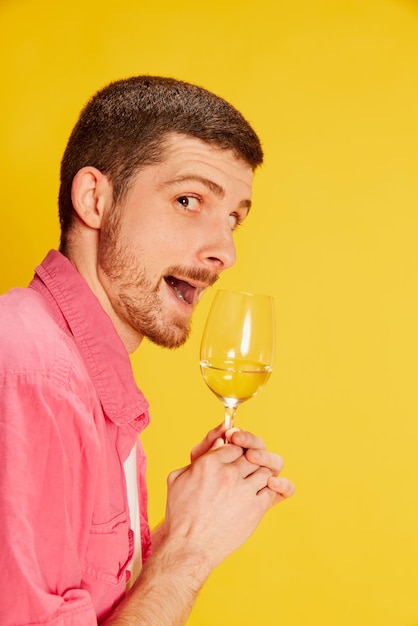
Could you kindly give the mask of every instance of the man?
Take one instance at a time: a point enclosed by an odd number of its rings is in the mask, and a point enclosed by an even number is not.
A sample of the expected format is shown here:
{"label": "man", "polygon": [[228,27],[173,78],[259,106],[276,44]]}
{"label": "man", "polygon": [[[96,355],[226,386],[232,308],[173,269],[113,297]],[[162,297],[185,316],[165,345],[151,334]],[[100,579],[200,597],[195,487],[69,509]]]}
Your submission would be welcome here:
{"label": "man", "polygon": [[[137,436],[148,423],[148,405],[133,379],[128,354],[136,350],[145,336],[162,347],[179,347],[187,338],[192,311],[204,291],[235,261],[233,231],[245,218],[250,207],[253,172],[262,161],[262,151],[256,133],[232,106],[204,89],[172,79],[144,76],[115,82],[97,93],[84,109],[70,137],[62,162],[59,201],[61,229],[60,253],[52,250],[38,268],[28,289],[15,289],[0,298],[0,455],[1,470],[0,499],[3,534],[1,552],[0,621],[2,625],[86,626],[142,624],[160,626],[184,625],[201,586],[215,567],[246,540],[269,508],[293,493],[293,484],[278,476],[283,463],[278,455],[268,452],[259,438],[242,430],[225,434],[221,426],[211,431],[192,452],[190,465],[169,475],[166,518],[150,539],[146,513],[145,458]],[[138,502],[129,505],[125,477],[126,464],[136,444]],[[133,516],[138,507],[137,547],[144,566],[126,594],[135,544]]]}

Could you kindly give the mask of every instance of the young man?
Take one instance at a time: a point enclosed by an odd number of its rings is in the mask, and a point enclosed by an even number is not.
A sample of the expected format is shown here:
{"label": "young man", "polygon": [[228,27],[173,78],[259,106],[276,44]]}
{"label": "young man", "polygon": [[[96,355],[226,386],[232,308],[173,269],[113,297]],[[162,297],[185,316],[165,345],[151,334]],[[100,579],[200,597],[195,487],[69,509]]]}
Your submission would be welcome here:
{"label": "young man", "polygon": [[[228,432],[226,445],[222,426],[212,430],[192,452],[190,465],[169,475],[166,520],[153,534],[152,548],[146,513],[145,458],[137,436],[148,423],[148,406],[133,378],[128,354],[138,348],[144,337],[168,348],[180,346],[187,338],[192,311],[202,294],[235,259],[233,231],[245,218],[250,207],[253,172],[263,159],[258,137],[239,113],[225,101],[199,87],[171,79],[145,76],[115,82],[96,94],[83,110],[70,138],[62,162],[59,201],[61,232],[60,252],[51,251],[38,268],[28,289],[15,289],[0,298],[0,502],[2,519],[0,617],[1,625],[80,626],[145,624],[149,626],[184,625],[201,586],[215,567],[248,538],[269,508],[292,494],[294,485],[278,475],[283,465],[279,456],[266,450],[260,438],[243,431]],[[129,507],[124,468],[136,444],[138,502]],[[144,566],[126,594],[134,549],[134,530],[141,536],[137,546]],[[130,512],[139,507],[138,529],[132,529]]]}

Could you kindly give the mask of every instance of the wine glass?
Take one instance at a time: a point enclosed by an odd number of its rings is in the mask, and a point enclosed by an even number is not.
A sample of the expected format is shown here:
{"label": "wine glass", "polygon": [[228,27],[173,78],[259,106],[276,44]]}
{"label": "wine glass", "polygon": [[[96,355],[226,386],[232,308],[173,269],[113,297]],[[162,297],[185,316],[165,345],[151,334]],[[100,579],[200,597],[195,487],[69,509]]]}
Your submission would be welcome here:
{"label": "wine glass", "polygon": [[221,290],[217,290],[206,323],[202,339],[200,353],[200,367],[205,382],[215,395],[223,402],[225,409],[225,431],[233,427],[236,410],[239,405],[255,395],[265,384],[271,375],[274,352],[274,304],[272,296]]}

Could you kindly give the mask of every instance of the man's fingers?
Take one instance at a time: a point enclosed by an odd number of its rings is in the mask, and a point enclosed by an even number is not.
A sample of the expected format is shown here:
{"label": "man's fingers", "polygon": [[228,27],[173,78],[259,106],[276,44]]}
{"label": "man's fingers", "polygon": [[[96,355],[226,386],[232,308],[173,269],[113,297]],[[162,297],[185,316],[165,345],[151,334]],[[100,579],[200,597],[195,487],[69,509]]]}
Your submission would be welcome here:
{"label": "man's fingers", "polygon": [[265,449],[265,445],[263,440],[249,432],[234,428],[227,431],[227,435],[228,441],[244,448],[259,449]]}
{"label": "man's fingers", "polygon": [[224,426],[225,425],[221,424],[210,431],[209,431],[205,438],[191,450],[191,461],[193,461],[207,452],[211,449],[213,445],[219,438],[223,438],[224,432]]}
{"label": "man's fingers", "polygon": [[247,459],[250,463],[257,464],[261,466],[269,468],[274,475],[278,474],[282,471],[284,463],[282,458],[278,455],[270,452],[264,449],[257,449],[249,448],[245,454]]}
{"label": "man's fingers", "polygon": [[272,476],[268,478],[267,485],[268,488],[273,491],[284,499],[291,497],[295,491],[295,486],[288,478]]}
{"label": "man's fingers", "polygon": [[222,439],[216,446],[216,443],[214,447],[210,453],[218,455],[218,459],[224,464],[229,463],[234,463],[237,459],[241,458],[245,460],[245,458],[243,455],[243,450],[238,446],[231,444],[226,444]]}
{"label": "man's fingers", "polygon": [[226,434],[228,441],[243,448],[246,452],[245,453],[247,460],[251,463],[270,469],[273,475],[279,474],[282,470],[283,466],[283,459],[278,455],[268,451],[265,447],[264,441],[251,433],[237,429],[230,429]]}
{"label": "man's fingers", "polygon": [[212,445],[211,450],[215,450],[225,445],[225,442],[223,438],[221,437],[220,437],[216,439]]}
{"label": "man's fingers", "polygon": [[227,442],[231,442],[231,440],[233,433],[240,431],[240,429],[236,427],[234,427],[227,430],[224,435],[225,439]]}

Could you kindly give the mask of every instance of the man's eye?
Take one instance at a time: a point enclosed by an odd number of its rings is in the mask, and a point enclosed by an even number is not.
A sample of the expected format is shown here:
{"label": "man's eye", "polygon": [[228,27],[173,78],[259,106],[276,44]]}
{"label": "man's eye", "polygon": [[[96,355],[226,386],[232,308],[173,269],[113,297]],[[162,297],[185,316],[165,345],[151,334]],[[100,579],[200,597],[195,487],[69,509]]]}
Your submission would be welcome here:
{"label": "man's eye", "polygon": [[231,230],[235,230],[242,222],[242,220],[238,214],[234,213],[233,213],[228,216],[228,219]]}
{"label": "man's eye", "polygon": [[189,211],[193,211],[197,209],[199,201],[196,197],[192,196],[181,196],[177,198],[177,202],[185,209]]}

